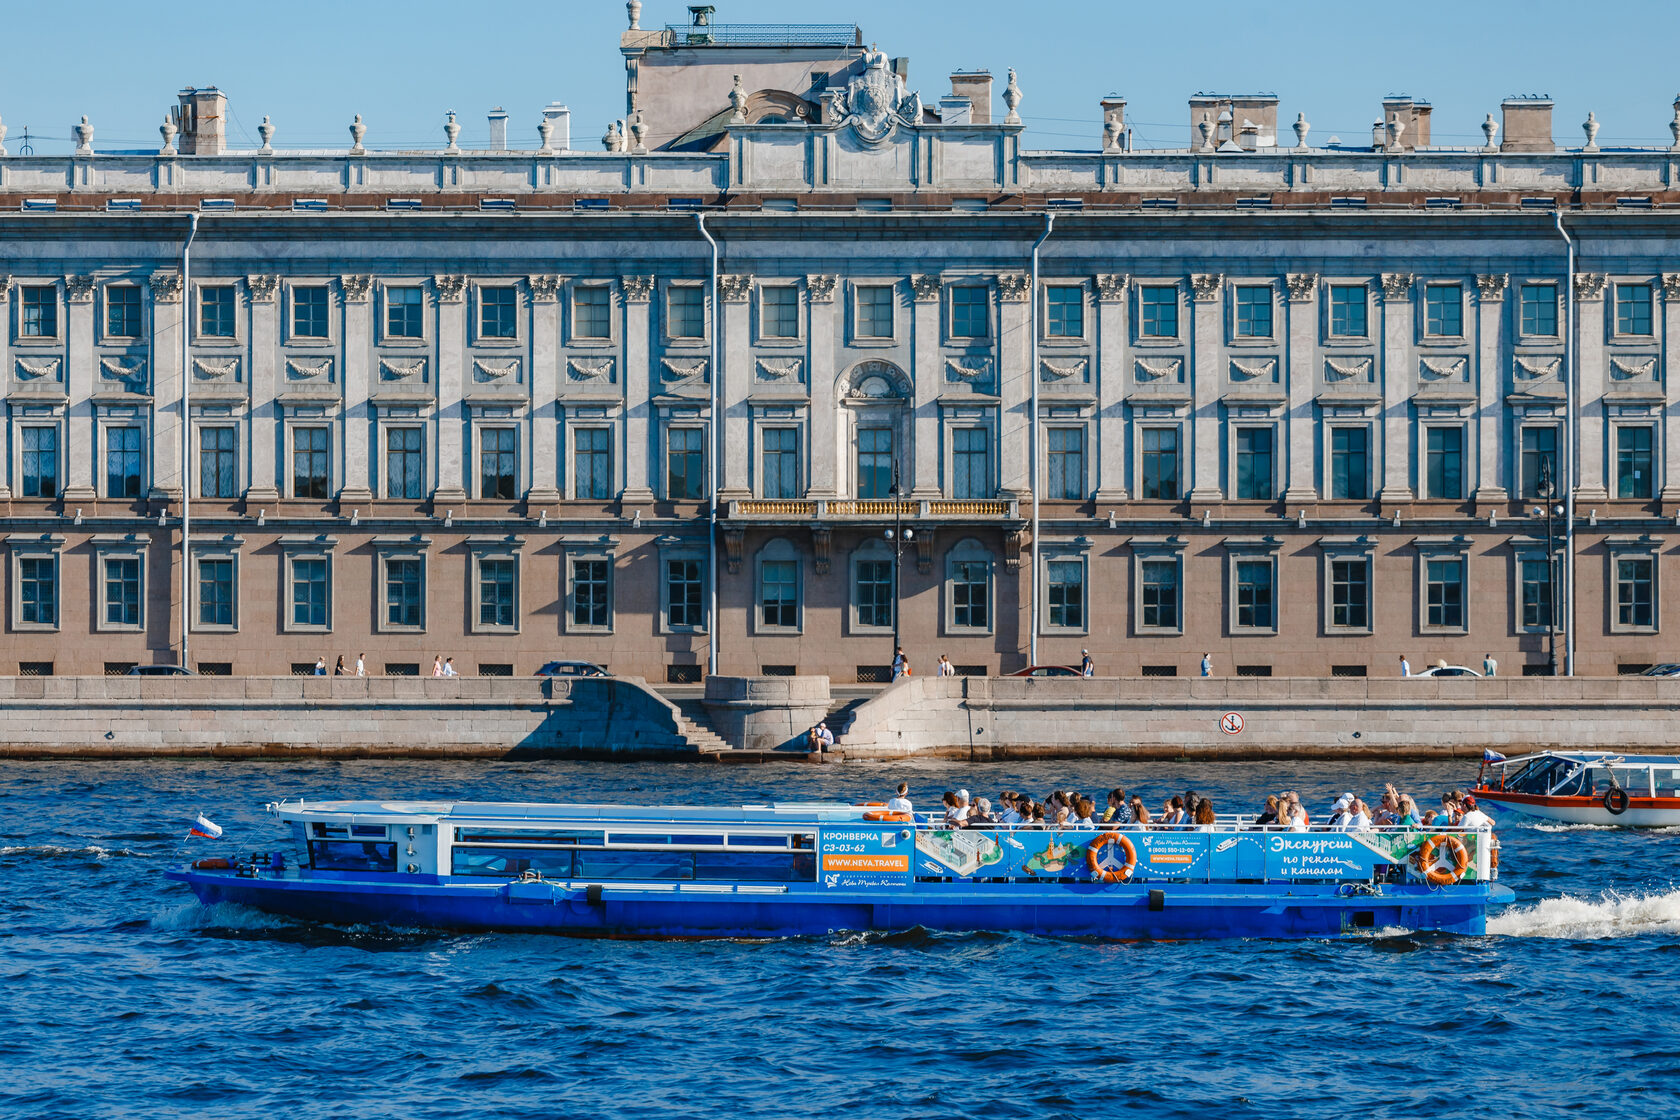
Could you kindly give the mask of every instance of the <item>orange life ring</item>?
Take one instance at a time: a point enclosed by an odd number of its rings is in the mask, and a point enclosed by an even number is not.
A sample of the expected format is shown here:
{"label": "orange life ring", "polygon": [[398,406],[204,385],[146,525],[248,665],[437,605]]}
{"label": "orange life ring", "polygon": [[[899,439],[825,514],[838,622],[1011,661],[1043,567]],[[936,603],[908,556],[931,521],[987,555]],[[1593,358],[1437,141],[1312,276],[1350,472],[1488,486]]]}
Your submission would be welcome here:
{"label": "orange life ring", "polygon": [[875,811],[869,811],[862,814],[862,820],[869,821],[884,821],[908,823],[913,823],[914,819],[911,814],[899,812]]}
{"label": "orange life ring", "polygon": [[[1105,832],[1088,845],[1086,860],[1088,869],[1099,881],[1112,883],[1126,881],[1135,870],[1137,863],[1137,854],[1134,846],[1127,836],[1117,832]],[[1105,869],[1099,866],[1099,855],[1103,848],[1112,843],[1118,844],[1125,854],[1125,863],[1123,867]]]}
{"label": "orange life ring", "polygon": [[886,803],[884,802],[866,802],[864,803],[857,803],[859,807],[872,808],[884,807]]}
{"label": "orange life ring", "polygon": [[232,869],[234,865],[228,859],[217,857],[199,859],[191,865],[194,869],[203,870],[223,870]]}
{"label": "orange life ring", "polygon": [[[1457,836],[1439,834],[1424,840],[1417,851],[1417,865],[1430,884],[1440,886],[1449,885],[1459,882],[1468,869],[1470,860],[1466,846]],[[1445,844],[1452,854],[1453,867],[1449,869],[1439,869],[1434,866],[1438,844]]]}

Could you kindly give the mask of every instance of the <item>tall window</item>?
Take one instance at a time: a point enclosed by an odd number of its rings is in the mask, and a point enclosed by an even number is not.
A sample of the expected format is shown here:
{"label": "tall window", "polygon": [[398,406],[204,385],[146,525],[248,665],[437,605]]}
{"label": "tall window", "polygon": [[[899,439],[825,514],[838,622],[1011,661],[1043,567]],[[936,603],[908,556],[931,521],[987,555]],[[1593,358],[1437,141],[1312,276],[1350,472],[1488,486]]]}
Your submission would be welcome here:
{"label": "tall window", "polygon": [[1654,624],[1654,561],[1648,557],[1618,558],[1616,564],[1617,624],[1624,627],[1651,628]]}
{"label": "tall window", "polygon": [[1364,559],[1350,560],[1333,560],[1330,565],[1331,573],[1331,627],[1350,629],[1368,629],[1370,624],[1369,560]]}
{"label": "tall window", "polygon": [[765,285],[760,290],[761,334],[766,338],[789,339],[799,337],[799,295],[797,287],[790,285]]}
{"label": "tall window", "polygon": [[1552,615],[1552,582],[1551,567],[1545,558],[1537,559],[1524,559],[1521,563],[1521,585],[1523,625],[1527,627],[1547,627],[1551,625]]}
{"label": "tall window", "polygon": [[1273,289],[1269,286],[1246,285],[1235,288],[1236,304],[1235,334],[1240,337],[1252,337],[1269,338],[1273,336]]}
{"label": "tall window", "polygon": [[1176,285],[1141,285],[1138,292],[1140,315],[1140,332],[1141,337],[1164,338],[1176,338],[1178,334],[1178,289]]}
{"label": "tall window", "polygon": [[237,494],[236,430],[230,426],[200,427],[199,493],[202,498],[234,498]]}
{"label": "tall window", "polygon": [[329,290],[324,286],[302,286],[293,288],[291,293],[293,314],[293,336],[303,338],[327,338],[329,334]]}
{"label": "tall window", "polygon": [[293,429],[293,477],[292,496],[296,498],[323,499],[329,498],[329,483],[330,475],[329,448],[330,430],[323,426],[301,426]]}
{"label": "tall window", "polygon": [[1274,497],[1273,466],[1273,428],[1254,427],[1236,429],[1236,499],[1241,500],[1269,500]]}
{"label": "tall window", "polygon": [[1464,602],[1465,596],[1464,563],[1462,559],[1431,559],[1426,562],[1426,596],[1427,626],[1446,628],[1463,628],[1465,624]]}
{"label": "tall window", "polygon": [[1141,474],[1140,495],[1141,500],[1177,500],[1179,496],[1179,431],[1177,427],[1148,427],[1141,430],[1140,470]]}
{"label": "tall window", "polygon": [[57,338],[57,290],[55,285],[27,285],[20,288],[20,336],[28,338]]}
{"label": "tall window", "polygon": [[790,499],[798,497],[798,430],[790,427],[762,428],[763,450],[762,496],[767,499]]}
{"label": "tall window", "polygon": [[612,493],[611,430],[606,428],[579,428],[574,431],[574,498],[593,500],[607,500]]}
{"label": "tall window", "polygon": [[386,497],[416,500],[424,496],[424,466],[423,429],[417,426],[403,426],[386,429]]}
{"label": "tall window", "polygon": [[504,427],[488,427],[480,430],[480,497],[484,499],[513,500],[517,494],[517,478],[516,429]]}
{"label": "tall window", "polygon": [[1557,290],[1554,284],[1524,284],[1521,289],[1521,334],[1532,336],[1557,336]]}
{"label": "tall window", "polygon": [[1652,331],[1652,290],[1650,285],[1645,283],[1619,283],[1615,286],[1616,316],[1616,333],[1624,335],[1650,335]]}
{"label": "tall window", "polygon": [[894,433],[891,427],[859,428],[857,435],[857,496],[861,499],[883,499],[890,496],[894,485]]}
{"label": "tall window", "polygon": [[669,428],[667,434],[667,498],[671,500],[696,500],[705,496],[706,486],[704,471],[703,431],[698,428]]}
{"label": "tall window", "polygon": [[1653,495],[1652,464],[1652,439],[1653,429],[1649,426],[1622,426],[1617,429],[1617,498],[1650,499]]}
{"label": "tall window", "polygon": [[1430,336],[1456,337],[1462,335],[1462,287],[1457,284],[1428,284],[1425,288],[1425,333]]}
{"label": "tall window", "polygon": [[768,628],[795,628],[798,624],[797,599],[797,560],[766,560],[760,563],[760,618],[762,626]]}
{"label": "tall window", "polygon": [[1053,338],[1081,338],[1084,334],[1083,314],[1084,306],[1084,293],[1081,286],[1055,285],[1046,288],[1046,336]]}
{"label": "tall window", "polygon": [[894,564],[891,559],[868,559],[857,561],[854,599],[856,606],[858,624],[863,627],[890,628],[893,623],[893,594]]}
{"label": "tall window", "polygon": [[1562,480],[1558,473],[1557,449],[1558,429],[1554,426],[1523,428],[1521,434],[1522,497],[1530,499],[1541,497],[1542,474],[1549,482],[1555,494],[1561,492]]}
{"label": "tall window", "polygon": [[510,557],[481,557],[478,561],[478,622],[481,627],[512,628],[516,621],[517,559]]}
{"label": "tall window", "polygon": [[1330,290],[1330,335],[1340,337],[1365,337],[1368,332],[1367,319],[1368,289],[1366,285],[1331,285]]}
{"label": "tall window", "polygon": [[973,339],[989,337],[989,310],[988,289],[983,286],[966,285],[952,287],[950,291],[951,307],[951,334],[953,338]]}
{"label": "tall window", "polygon": [[1053,500],[1083,500],[1086,494],[1085,447],[1085,429],[1081,427],[1052,428],[1047,431],[1048,455],[1048,478],[1047,497]]}
{"label": "tall window", "polygon": [[1330,430],[1331,440],[1331,499],[1352,500],[1364,500],[1369,498],[1369,430],[1364,427],[1335,427]]}
{"label": "tall window", "polygon": [[989,429],[982,427],[953,428],[953,476],[952,497],[960,499],[982,499],[992,495],[989,444]]}
{"label": "tall window", "polygon": [[1144,560],[1139,563],[1141,627],[1149,629],[1178,629],[1180,625],[1180,587],[1179,564],[1177,560]]}
{"label": "tall window", "polygon": [[894,334],[894,288],[889,285],[862,285],[855,288],[857,335],[861,338],[892,338]]}
{"label": "tall window", "polygon": [[198,626],[232,627],[235,619],[235,562],[230,556],[198,559],[198,582],[197,586]]}
{"label": "tall window", "polygon": [[417,629],[423,626],[424,588],[424,560],[417,556],[389,556],[385,562],[385,621],[389,628]]}
{"label": "tall window", "polygon": [[573,561],[572,622],[575,627],[597,629],[610,626],[610,601],[609,597],[610,561],[606,559],[580,559]]}
{"label": "tall window", "polygon": [[135,284],[108,285],[104,290],[106,317],[106,336],[112,338],[136,338],[140,336],[142,328],[140,288]]}
{"label": "tall window", "polygon": [[106,427],[106,498],[138,498],[142,491],[141,429],[136,426]]}
{"label": "tall window", "polygon": [[104,619],[107,626],[135,627],[141,624],[141,589],[142,571],[141,560],[137,557],[108,557],[103,560],[104,582]]}
{"label": "tall window", "polygon": [[1270,560],[1246,560],[1235,563],[1236,614],[1235,625],[1242,628],[1272,629],[1275,625],[1273,584],[1275,567]]}
{"label": "tall window", "polygon": [[408,338],[417,339],[424,337],[424,292],[418,285],[385,288],[386,320],[386,337],[396,339]]}
{"label": "tall window", "polygon": [[21,557],[18,562],[20,622],[33,626],[56,626],[58,621],[57,606],[57,561],[55,557]]}
{"label": "tall window", "polygon": [[518,288],[505,286],[479,288],[480,331],[478,337],[490,339],[511,339],[517,337],[518,313]]}
{"label": "tall window", "polygon": [[703,590],[701,561],[694,559],[670,559],[665,562],[665,581],[668,625],[672,627],[696,628],[703,625]]}
{"label": "tall window", "polygon": [[329,591],[330,561],[324,557],[301,557],[291,560],[291,620],[294,627],[321,628],[328,626],[330,598]]}
{"label": "tall window", "polygon": [[45,426],[29,426],[21,429],[22,443],[22,497],[53,498],[58,494],[58,428]]}
{"label": "tall window", "polygon": [[671,338],[702,338],[705,334],[704,311],[704,292],[702,288],[692,285],[676,285],[667,289],[668,332]]}
{"label": "tall window", "polygon": [[200,288],[200,336],[208,338],[234,338],[236,333],[236,289],[231,285],[218,285]]}
{"label": "tall window", "polygon": [[1047,619],[1049,627],[1079,629],[1085,628],[1085,564],[1078,560],[1051,560],[1046,565],[1047,607]]}
{"label": "tall window", "polygon": [[984,629],[989,626],[990,580],[991,567],[989,561],[981,559],[951,561],[949,568],[951,596],[951,625],[956,628]]}
{"label": "tall window", "polygon": [[575,339],[605,339],[611,337],[611,289],[605,285],[577,286],[573,290],[573,311],[572,334]]}
{"label": "tall window", "polygon": [[1426,430],[1426,444],[1425,485],[1427,498],[1458,500],[1463,498],[1462,466],[1463,430],[1457,427],[1431,427]]}

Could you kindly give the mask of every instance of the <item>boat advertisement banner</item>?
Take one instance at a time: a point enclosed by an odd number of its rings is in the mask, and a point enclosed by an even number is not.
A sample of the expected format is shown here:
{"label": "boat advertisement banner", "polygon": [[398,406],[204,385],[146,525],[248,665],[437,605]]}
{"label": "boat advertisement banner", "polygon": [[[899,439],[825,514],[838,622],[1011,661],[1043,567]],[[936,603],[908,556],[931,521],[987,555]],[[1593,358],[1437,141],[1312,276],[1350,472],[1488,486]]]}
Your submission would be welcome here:
{"label": "boat advertisement banner", "polygon": [[911,882],[912,846],[909,829],[899,826],[889,828],[845,826],[822,829],[817,840],[822,885],[830,888],[891,887],[908,887]]}
{"label": "boat advertisement banner", "polygon": [[1407,832],[1376,832],[1355,834],[1362,843],[1371,847],[1383,863],[1410,863],[1414,871],[1418,870],[1416,857],[1426,840],[1437,840],[1437,866],[1451,866],[1450,853],[1444,850],[1450,846],[1442,842],[1448,836],[1457,839],[1465,847],[1468,863],[1460,882],[1478,882],[1479,855],[1481,846],[1489,842],[1491,834],[1478,832],[1457,832],[1442,834],[1429,831],[1411,831]]}

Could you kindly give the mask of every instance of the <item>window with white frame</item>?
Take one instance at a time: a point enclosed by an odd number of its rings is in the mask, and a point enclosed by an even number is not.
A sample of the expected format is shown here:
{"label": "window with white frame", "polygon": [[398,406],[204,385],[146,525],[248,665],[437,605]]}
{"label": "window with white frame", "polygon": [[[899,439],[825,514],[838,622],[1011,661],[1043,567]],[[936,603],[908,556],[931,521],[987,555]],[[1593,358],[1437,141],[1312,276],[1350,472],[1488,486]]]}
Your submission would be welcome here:
{"label": "window with white frame", "polygon": [[1330,497],[1335,500],[1367,500],[1370,495],[1369,443],[1371,430],[1365,425],[1348,426],[1336,425],[1330,427]]}
{"label": "window with white frame", "polygon": [[416,340],[425,338],[424,322],[425,294],[420,285],[388,285],[383,290],[386,314],[385,327],[385,338],[389,340]]}
{"label": "window with white frame", "polygon": [[292,450],[292,498],[324,500],[330,497],[330,428],[325,425],[296,425],[291,428]]}
{"label": "window with white frame", "polygon": [[1086,582],[1086,564],[1083,557],[1051,555],[1045,559],[1045,627],[1050,630],[1083,632],[1088,628]]}
{"label": "window with white frame", "polygon": [[1177,285],[1140,284],[1136,290],[1139,310],[1138,335],[1142,338],[1177,338],[1179,331],[1178,317],[1179,303],[1179,290]]}
{"label": "window with white frame", "polygon": [[1652,334],[1652,285],[1647,282],[1614,284],[1616,334],[1630,336],[1648,336]]}
{"label": "window with white frame", "polygon": [[612,338],[612,288],[607,284],[585,284],[575,286],[572,290],[572,338],[579,340],[606,340]]}
{"label": "window with white frame", "polygon": [[231,425],[208,425],[199,427],[199,466],[198,477],[200,497],[226,499],[238,497],[237,448],[237,429]]}
{"label": "window with white frame", "polygon": [[58,337],[58,290],[56,285],[34,285],[26,284],[19,287],[18,333],[20,338],[28,340],[53,339]]}
{"label": "window with white frame", "polygon": [[990,312],[989,291],[985,285],[966,284],[950,286],[950,336],[955,339],[984,339],[989,337]]}
{"label": "window with white frame", "polygon": [[1536,337],[1556,337],[1558,333],[1558,306],[1557,285],[1552,283],[1527,283],[1521,286],[1520,299],[1520,330],[1522,335]]}
{"label": "window with white frame", "polygon": [[124,554],[101,551],[98,557],[100,576],[100,630],[140,630],[144,621],[144,553]]}
{"label": "window with white frame", "polygon": [[294,285],[290,291],[292,318],[292,337],[298,339],[327,339],[330,335],[330,291],[326,285]]}
{"label": "window with white frame", "polygon": [[294,553],[287,554],[287,630],[292,631],[327,631],[331,629],[332,594],[332,558],[326,553]]}
{"label": "window with white frame", "polygon": [[1463,452],[1464,430],[1461,425],[1448,426],[1430,426],[1425,428],[1425,497],[1431,499],[1461,500],[1464,496],[1463,471]]}
{"label": "window with white frame", "polygon": [[1086,496],[1086,464],[1085,443],[1086,429],[1082,426],[1058,426],[1047,429],[1047,479],[1046,496],[1051,500],[1082,501]]}
{"label": "window with white frame", "polygon": [[423,552],[404,550],[383,550],[380,555],[381,579],[381,631],[423,631],[426,626],[427,580],[427,559]]}
{"label": "window with white frame", "polygon": [[1468,562],[1463,551],[1448,545],[1419,542],[1422,611],[1421,626],[1424,630],[1464,632],[1467,628]]}
{"label": "window with white frame", "polygon": [[1613,631],[1649,631],[1656,629],[1656,567],[1654,554],[1637,554],[1615,550],[1612,554],[1615,589],[1615,609]]}
{"label": "window with white frame", "polygon": [[667,631],[699,631],[705,629],[705,558],[700,555],[667,554],[662,557],[661,605]]}
{"label": "window with white frame", "polygon": [[1275,496],[1274,453],[1275,429],[1270,426],[1239,426],[1234,433],[1235,459],[1234,497],[1239,500],[1272,500]]}
{"label": "window with white frame", "polygon": [[503,285],[487,286],[478,287],[478,338],[482,340],[512,340],[518,337],[518,313],[519,291],[517,287]]}
{"label": "window with white frame", "polygon": [[200,286],[199,292],[199,337],[207,339],[234,339],[237,335],[237,288],[230,284]]}
{"label": "window with white frame", "polygon": [[1079,285],[1047,285],[1044,292],[1045,308],[1045,337],[1052,339],[1078,339],[1084,337],[1084,288]]}
{"label": "window with white frame", "polygon": [[1276,561],[1274,556],[1237,552],[1231,558],[1231,609],[1230,624],[1233,630],[1275,632],[1277,626],[1276,603]]}
{"label": "window with white frame", "polygon": [[[952,497],[958,499],[989,499],[993,495],[990,446],[990,429],[985,426],[965,426],[952,429]],[[878,429],[877,431],[890,433],[890,429]],[[862,460],[862,453],[860,448],[860,469]]]}
{"label": "window with white frame", "polygon": [[1558,460],[1557,456],[1559,429],[1555,424],[1522,426],[1520,433],[1520,494],[1525,499],[1537,499],[1556,494],[1561,490],[1562,480],[1558,472]]}
{"label": "window with white frame", "polygon": [[611,555],[602,553],[572,555],[567,558],[570,575],[566,594],[568,630],[574,632],[610,632],[612,624],[612,586],[613,564]]}
{"label": "window with white frame", "polygon": [[1331,284],[1329,288],[1328,327],[1330,336],[1334,338],[1365,338],[1368,334],[1368,318],[1369,286],[1365,284]]}
{"label": "window with white frame", "polygon": [[1182,564],[1178,553],[1151,552],[1135,552],[1137,593],[1134,615],[1139,633],[1178,632],[1182,630]]}
{"label": "window with white frame", "polygon": [[195,629],[215,631],[233,631],[237,628],[238,585],[237,556],[228,552],[195,555],[196,573],[196,591],[195,600],[196,614]]}
{"label": "window with white frame", "polygon": [[519,599],[519,555],[513,552],[475,550],[473,555],[474,619],[474,633],[518,631],[520,622]]}
{"label": "window with white frame", "polygon": [[1425,313],[1424,334],[1429,337],[1459,337],[1463,335],[1463,286],[1455,283],[1431,283],[1425,285]]}
{"label": "window with white frame", "polygon": [[799,291],[797,286],[792,284],[765,284],[759,288],[760,334],[764,339],[783,340],[796,339],[800,336],[799,308]]}
{"label": "window with white frame", "polygon": [[767,499],[792,499],[799,497],[799,475],[798,428],[785,426],[763,427],[760,432],[762,444],[762,469],[760,482],[761,496]]}
{"label": "window with white frame", "polygon": [[12,554],[14,567],[12,611],[13,630],[56,630],[59,625],[60,586],[59,581],[59,556],[56,549],[49,548],[38,551],[14,547]]}
{"label": "window with white frame", "polygon": [[139,338],[142,333],[142,304],[140,287],[134,284],[111,284],[104,287],[105,337],[112,339]]}
{"label": "window with white frame", "polygon": [[1556,596],[1556,576],[1555,565],[1549,562],[1544,551],[1520,553],[1517,559],[1518,568],[1520,623],[1524,630],[1548,629],[1552,626],[1553,606]]}
{"label": "window with white frame", "polygon": [[1326,613],[1328,630],[1346,632],[1369,632],[1371,628],[1372,605],[1371,600],[1371,558],[1368,553],[1337,552],[1326,555]]}
{"label": "window with white frame", "polygon": [[893,625],[895,602],[895,560],[893,552],[882,541],[871,541],[858,549],[852,557],[852,620],[854,629],[865,631],[890,631]]}
{"label": "window with white frame", "polygon": [[1140,429],[1139,498],[1143,500],[1177,500],[1180,495],[1179,477],[1180,473],[1179,427],[1175,426],[1147,426]]}
{"label": "window with white frame", "polygon": [[699,339],[706,337],[705,310],[705,293],[703,288],[697,285],[674,284],[667,288],[666,300],[668,337],[674,339]]}
{"label": "window with white frame", "polygon": [[108,425],[103,428],[106,456],[106,482],[105,497],[115,499],[132,499],[140,497],[143,491],[143,470],[142,429],[135,425]]}
{"label": "window with white frame", "polygon": [[517,430],[510,426],[485,426],[478,429],[480,499],[511,501],[517,497],[518,481]]}
{"label": "window with white frame", "polygon": [[756,599],[757,609],[757,629],[761,631],[797,631],[800,627],[800,560],[794,547],[784,539],[778,538],[767,543],[758,555]]}
{"label": "window with white frame", "polygon": [[1622,424],[1615,427],[1616,481],[1616,497],[1623,499],[1649,500],[1653,495],[1653,445],[1654,427],[1648,424]]}
{"label": "window with white frame", "polygon": [[1274,288],[1270,285],[1256,285],[1242,284],[1235,286],[1234,333],[1237,338],[1257,338],[1270,339],[1273,335]]}
{"label": "window with white frame", "polygon": [[861,499],[885,499],[893,495],[896,487],[895,430],[889,426],[859,426],[856,435],[856,463],[857,497]]}
{"label": "window with white frame", "polygon": [[982,632],[992,629],[992,582],[993,567],[991,554],[976,540],[966,539],[948,551],[946,563],[947,607],[947,630]]}
{"label": "window with white frame", "polygon": [[406,424],[386,427],[385,488],[387,498],[417,500],[425,497],[425,467],[424,430],[420,425]]}
{"label": "window with white frame", "polygon": [[861,339],[890,339],[894,337],[895,290],[892,285],[859,284],[854,289],[856,336]]}
{"label": "window with white frame", "polygon": [[604,425],[573,428],[573,497],[582,500],[607,500],[613,494],[612,430]]}
{"label": "window with white frame", "polygon": [[27,498],[51,499],[57,496],[59,491],[59,427],[55,425],[25,425],[20,430],[21,453],[20,466],[21,496]]}
{"label": "window with white frame", "polygon": [[707,485],[705,461],[704,430],[698,427],[684,426],[672,426],[667,429],[666,482],[666,498],[670,500],[698,500],[706,497]]}

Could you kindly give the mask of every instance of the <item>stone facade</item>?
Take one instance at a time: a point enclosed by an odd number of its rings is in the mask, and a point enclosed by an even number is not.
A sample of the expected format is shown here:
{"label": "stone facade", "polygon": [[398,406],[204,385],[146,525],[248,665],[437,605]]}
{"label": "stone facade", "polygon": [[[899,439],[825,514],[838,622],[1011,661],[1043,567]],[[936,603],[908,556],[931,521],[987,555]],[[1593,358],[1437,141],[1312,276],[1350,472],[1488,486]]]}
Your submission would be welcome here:
{"label": "stone facade", "polygon": [[[1548,101],[1507,101],[1478,148],[1431,147],[1426,103],[1390,98],[1369,148],[1308,146],[1310,123],[1265,98],[1198,94],[1186,149],[1134,150],[1119,97],[1102,98],[1091,151],[1024,151],[1015,73],[993,113],[989,75],[959,74],[935,105],[908,87],[906,66],[829,29],[767,33],[722,26],[626,32],[627,115],[592,153],[555,144],[554,106],[537,118],[539,146],[465,152],[449,119],[440,151],[383,151],[359,117],[342,152],[275,150],[266,117],[261,150],[227,150],[217,91],[185,89],[155,152],[101,152],[86,122],[70,157],[0,154],[5,673],[83,673],[180,657],[182,492],[191,492],[190,662],[209,671],[271,673],[365,652],[370,672],[426,672],[439,654],[468,672],[527,674],[550,656],[586,657],[660,681],[718,673],[878,677],[897,631],[922,674],[942,652],[967,673],[1076,661],[1087,647],[1107,674],[1190,674],[1206,651],[1220,674],[1389,674],[1400,656],[1478,665],[1491,652],[1509,675],[1546,665],[1552,598],[1539,484],[1573,489],[1575,533],[1557,568],[1560,631],[1573,619],[1577,671],[1606,674],[1668,659],[1665,586],[1680,495],[1680,276],[1674,269],[1680,146],[1643,149],[1559,148]],[[820,76],[807,55],[837,36],[849,44]],[[1577,247],[1571,274],[1560,219]]]}

